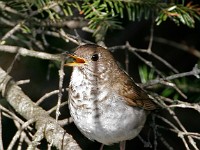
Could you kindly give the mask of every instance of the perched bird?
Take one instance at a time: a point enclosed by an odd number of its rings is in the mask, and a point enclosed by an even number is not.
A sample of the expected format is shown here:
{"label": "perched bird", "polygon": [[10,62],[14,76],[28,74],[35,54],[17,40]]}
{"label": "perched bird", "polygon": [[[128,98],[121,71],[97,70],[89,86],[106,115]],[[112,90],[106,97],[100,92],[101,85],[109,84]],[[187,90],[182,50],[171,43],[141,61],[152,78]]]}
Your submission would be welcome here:
{"label": "perched bird", "polygon": [[108,145],[120,142],[120,150],[125,150],[125,143],[124,141],[132,139],[137,136],[143,127],[147,117],[149,110],[154,110],[156,106],[144,91],[139,87],[135,83],[117,64],[111,53],[106,49],[100,46],[92,44],[87,44],[78,47],[74,54],[68,54],[75,60],[73,62],[64,64],[67,66],[72,66],[73,68],[69,88],[69,106],[70,112],[75,124],[82,133],[84,135],[91,140],[95,140],[103,144]]}

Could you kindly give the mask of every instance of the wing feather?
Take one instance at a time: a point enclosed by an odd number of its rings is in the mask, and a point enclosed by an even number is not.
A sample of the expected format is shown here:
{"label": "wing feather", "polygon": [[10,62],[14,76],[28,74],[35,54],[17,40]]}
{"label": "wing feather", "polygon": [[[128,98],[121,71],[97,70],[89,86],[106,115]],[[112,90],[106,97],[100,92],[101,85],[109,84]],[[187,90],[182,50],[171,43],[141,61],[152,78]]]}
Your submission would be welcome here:
{"label": "wing feather", "polygon": [[152,110],[157,108],[156,104],[150,99],[146,92],[138,86],[135,83],[125,72],[122,72],[120,76],[120,79],[119,77],[117,82],[116,80],[113,85],[113,89],[120,95],[124,97],[125,97],[125,101],[128,105],[136,107],[140,107],[147,110]]}

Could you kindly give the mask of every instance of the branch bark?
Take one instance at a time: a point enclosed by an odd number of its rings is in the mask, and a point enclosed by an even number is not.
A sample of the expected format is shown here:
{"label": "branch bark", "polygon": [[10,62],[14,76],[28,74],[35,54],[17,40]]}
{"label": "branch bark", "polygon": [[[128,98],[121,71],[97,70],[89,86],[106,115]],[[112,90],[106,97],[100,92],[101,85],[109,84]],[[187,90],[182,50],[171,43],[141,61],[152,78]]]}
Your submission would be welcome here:
{"label": "branch bark", "polygon": [[0,45],[0,51],[10,53],[19,53],[20,55],[25,57],[26,56],[33,57],[41,59],[50,60],[56,61],[60,61],[61,57],[58,53],[58,55],[45,53],[46,52],[40,52],[31,50],[21,47],[14,46],[8,45]]}
{"label": "branch bark", "polygon": [[[54,118],[50,117],[48,113],[45,110],[38,106],[33,102],[31,100],[28,96],[24,94],[20,87],[13,81],[11,76],[8,75],[5,71],[0,68],[0,91],[2,95],[15,110],[17,112],[27,120],[34,119],[35,121],[35,127],[37,130],[36,134],[33,140],[35,142],[40,142],[40,140],[44,137],[50,143],[59,149],[66,150],[81,150],[81,149],[74,139],[73,140],[72,136],[65,132],[65,130],[59,125],[58,124]],[[38,137],[38,130],[40,134]]]}

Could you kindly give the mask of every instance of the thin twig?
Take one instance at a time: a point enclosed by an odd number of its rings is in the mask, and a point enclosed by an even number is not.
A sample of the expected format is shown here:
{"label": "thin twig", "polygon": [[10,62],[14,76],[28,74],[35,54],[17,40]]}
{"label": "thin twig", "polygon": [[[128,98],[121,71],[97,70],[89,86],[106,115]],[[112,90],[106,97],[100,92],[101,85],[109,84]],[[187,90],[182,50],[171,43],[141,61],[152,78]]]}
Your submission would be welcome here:
{"label": "thin twig", "polygon": [[14,58],[12,62],[8,68],[7,71],[7,72],[9,75],[11,71],[14,65],[14,64],[19,57],[19,53],[17,53]]}
{"label": "thin twig", "polygon": [[23,23],[24,22],[21,22],[16,25],[8,32],[1,38],[0,43],[1,43],[11,36],[13,34],[18,30],[19,30],[21,26]]}
{"label": "thin twig", "polygon": [[191,71],[182,73],[176,74],[163,78],[158,78],[154,80],[151,80],[141,86],[145,87],[160,83],[161,82],[167,80],[173,80],[175,79],[184,77],[189,76],[194,76],[198,78],[199,78],[200,70],[196,64],[193,69]]}
{"label": "thin twig", "polygon": [[42,52],[35,51],[31,50],[21,47],[14,46],[8,45],[0,45],[0,51],[10,53],[19,53],[19,55],[23,56],[27,56],[34,57],[39,59],[50,60],[56,61],[60,61],[60,57],[61,57],[59,53],[59,55],[46,53]]}
{"label": "thin twig", "polygon": [[[56,106],[52,107],[52,108],[48,110],[49,115],[50,114],[56,110],[57,108],[57,106]],[[60,108],[68,104],[68,101],[64,101],[66,102],[61,103]]]}
{"label": "thin twig", "polygon": [[[157,118],[159,118],[169,125],[176,130],[179,131],[179,130],[172,122],[167,120],[166,118],[156,115]],[[186,149],[189,150],[190,150],[190,149],[184,137],[183,136],[179,136],[182,140],[184,144]],[[178,119],[177,119],[175,114],[173,114],[173,118],[177,121],[180,126],[181,124]],[[173,112],[169,110],[171,114]]]}
{"label": "thin twig", "polygon": [[[79,45],[86,44],[81,41],[79,39],[78,41],[73,38],[72,38],[66,33],[65,33],[63,29],[60,29],[60,32],[59,32],[62,38],[67,42],[71,41],[72,42],[78,45]],[[80,44],[80,42],[81,42],[81,43]]]}
{"label": "thin twig", "polygon": [[[37,100],[36,104],[39,105],[46,99],[52,96],[53,95],[60,93],[59,92],[59,90],[56,90],[52,91],[48,93],[47,93],[38,100]],[[65,89],[62,89],[62,93],[64,90]]]}
{"label": "thin twig", "polygon": [[126,68],[126,72],[129,73],[129,54],[127,50],[125,50],[125,62]]}
{"label": "thin twig", "polygon": [[153,128],[154,142],[154,150],[157,150],[158,143],[157,142],[157,127],[155,121],[155,115],[152,115],[152,124]]}
{"label": "thin twig", "polygon": [[63,82],[65,73],[64,72],[64,67],[65,59],[63,58],[61,62],[59,73],[59,88],[58,99],[56,113],[56,121],[58,121],[58,118],[60,114],[59,108],[60,110],[62,96]]}
{"label": "thin twig", "polygon": [[[15,114],[11,111],[1,105],[0,106],[0,110],[1,110],[6,113],[3,113],[3,115],[13,120],[15,120],[21,124],[24,124],[24,121],[21,119]],[[32,128],[29,128],[29,130],[32,130]]]}
{"label": "thin twig", "polygon": [[12,150],[16,142],[19,138],[21,134],[21,132],[31,124],[36,121],[34,120],[36,119],[31,119],[27,121],[26,121],[16,133],[13,137],[7,149],[8,150]]}
{"label": "thin twig", "polygon": [[[176,69],[170,64],[165,60],[156,54],[151,51],[145,50],[147,49],[142,49],[136,48],[132,46],[131,46],[127,41],[125,45],[121,45],[110,47],[109,50],[113,51],[119,49],[127,49],[131,52],[135,54],[135,52],[145,53],[151,56],[152,56],[158,60],[170,69],[176,73],[178,73],[178,70]],[[143,59],[140,58],[142,61],[150,67],[154,69],[156,68],[152,65],[153,64],[149,62],[143,58]]]}
{"label": "thin twig", "polygon": [[176,133],[178,136],[190,136],[198,140],[200,140],[200,134],[195,132],[186,132],[188,133],[179,130],[167,127],[159,125],[157,125],[157,129],[158,128],[169,131]]}
{"label": "thin twig", "polygon": [[154,39],[152,39],[156,42],[157,42],[171,46],[184,51],[189,53],[195,56],[195,57],[200,58],[200,51],[192,47],[189,47],[189,46],[185,44],[181,44],[167,39],[165,39],[161,37],[154,37]]}
{"label": "thin twig", "polygon": [[148,53],[150,53],[152,48],[153,41],[154,35],[154,19],[155,21],[154,14],[152,17],[150,31],[150,37],[149,44],[147,49]]}
{"label": "thin twig", "polygon": [[0,83],[1,91],[5,91],[3,93],[1,92],[2,95],[7,101],[24,119],[29,120],[33,118],[36,120],[35,123],[35,128],[37,131],[36,133],[33,141],[29,148],[35,148],[34,143],[34,142],[38,143],[41,139],[45,138],[48,142],[51,142],[54,138],[53,142],[54,141],[53,145],[59,149],[74,149],[78,150],[82,149],[80,147],[74,139],[67,133],[65,131],[56,121],[54,118],[50,117],[48,113],[45,110],[38,106],[34,103],[32,101],[28,96],[24,94],[19,86],[18,87],[12,79],[11,81],[11,76],[7,75],[5,71],[1,69],[0,70]]}
{"label": "thin twig", "polygon": [[1,1],[0,4],[0,9],[8,12],[19,16],[21,17],[25,17],[24,13],[22,14],[18,11],[17,11],[14,9],[13,9],[7,5],[6,4],[5,2]]}
{"label": "thin twig", "polygon": [[[59,88],[58,99],[57,104],[56,108],[57,106],[56,111],[56,124],[58,121],[58,119],[60,115],[60,109],[61,105],[62,93],[63,86],[64,74],[65,76],[64,71],[64,65],[65,59],[63,57],[65,56],[61,57],[62,58],[59,72]],[[48,144],[48,149],[52,149],[51,148],[53,144],[54,139],[51,139],[53,140],[49,143],[51,144]]]}
{"label": "thin twig", "polygon": [[30,83],[30,79],[26,79],[28,80],[21,80],[16,82],[17,85],[21,85]]}
{"label": "thin twig", "polygon": [[160,83],[173,88],[185,99],[187,99],[187,96],[175,85],[177,84],[171,83],[173,82],[161,81]]}
{"label": "thin twig", "polygon": [[[24,131],[23,131],[20,136],[19,143],[17,149],[18,150],[22,150],[22,143],[25,142],[29,145],[31,142],[30,140]],[[29,133],[30,135],[30,132]]]}
{"label": "thin twig", "polygon": [[182,108],[186,108],[193,109],[199,112],[200,114],[200,104],[198,103],[190,104],[192,103],[183,102],[179,101],[177,102],[181,104],[173,104],[168,107],[173,108],[177,108],[175,107]]}
{"label": "thin twig", "polygon": [[[182,130],[186,133],[187,133],[187,131],[183,125],[182,124],[178,117],[176,116],[174,111],[171,110],[171,108],[167,108],[168,111],[172,116]],[[198,149],[195,142],[191,136],[188,136],[188,138],[190,142],[189,142],[193,147],[195,150],[199,150]],[[189,150],[190,149],[187,143],[182,135],[178,136],[183,140],[185,147]]]}
{"label": "thin twig", "polygon": [[3,120],[2,115],[2,110],[0,108],[0,149],[3,150],[4,150],[3,143],[3,141],[2,134],[3,136],[2,131],[2,118]]}
{"label": "thin twig", "polygon": [[148,54],[152,56],[161,62],[170,69],[174,72],[177,73],[178,73],[180,72],[165,60],[156,54],[151,51],[151,52]]}
{"label": "thin twig", "polygon": [[160,71],[152,64],[153,63],[147,60],[141,56],[135,51],[132,51],[130,48],[129,50],[136,56],[148,66],[154,70],[155,70],[156,73],[162,77],[164,77],[164,76],[161,71]]}
{"label": "thin twig", "polygon": [[171,146],[164,138],[158,131],[157,134],[159,138],[158,138],[168,149],[169,150],[174,150],[172,146],[171,148]]}
{"label": "thin twig", "polygon": [[62,120],[58,120],[58,122],[61,126],[68,125],[73,122],[73,121],[72,117],[70,117]]}

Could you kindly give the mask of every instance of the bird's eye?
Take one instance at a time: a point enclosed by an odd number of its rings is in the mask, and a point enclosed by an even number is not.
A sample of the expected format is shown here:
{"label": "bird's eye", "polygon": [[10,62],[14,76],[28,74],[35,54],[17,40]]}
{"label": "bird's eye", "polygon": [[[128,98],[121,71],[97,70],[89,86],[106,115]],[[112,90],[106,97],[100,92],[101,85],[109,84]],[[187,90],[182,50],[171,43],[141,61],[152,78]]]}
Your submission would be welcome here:
{"label": "bird's eye", "polygon": [[99,59],[99,55],[98,54],[94,54],[93,56],[92,54],[91,60],[93,61],[97,61]]}

